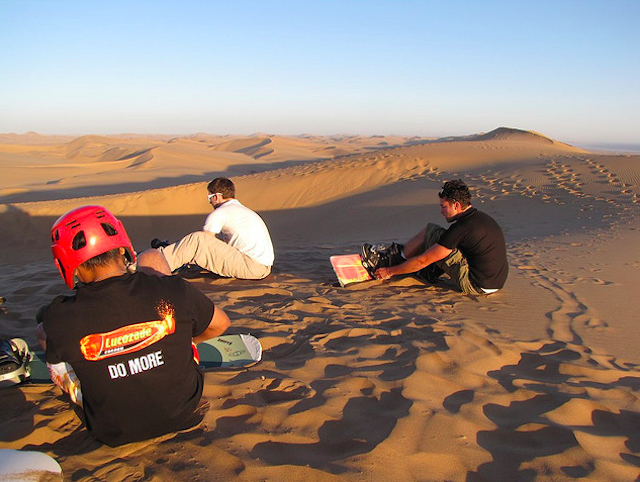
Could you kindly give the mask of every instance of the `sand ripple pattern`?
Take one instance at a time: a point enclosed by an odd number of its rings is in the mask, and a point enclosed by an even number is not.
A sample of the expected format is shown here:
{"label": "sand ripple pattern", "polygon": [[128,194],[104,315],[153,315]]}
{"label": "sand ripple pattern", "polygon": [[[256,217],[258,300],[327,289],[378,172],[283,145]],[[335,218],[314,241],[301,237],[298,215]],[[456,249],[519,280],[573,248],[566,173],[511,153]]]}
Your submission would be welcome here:
{"label": "sand ripple pattern", "polygon": [[[3,397],[3,406],[23,408],[3,410],[0,422],[12,431],[3,433],[1,446],[10,447],[13,440],[41,439],[44,432],[49,442],[26,446],[55,454],[72,480],[170,480],[178,471],[185,480],[270,480],[278,467],[286,466],[293,480],[320,480],[501,481],[588,478],[592,480],[633,480],[640,476],[640,400],[640,367],[584,347],[566,320],[589,310],[570,292],[560,288],[561,283],[537,272],[532,275],[536,282],[559,297],[560,308],[549,316],[549,340],[514,341],[482,326],[461,322],[458,315],[462,306],[479,303],[451,292],[445,284],[426,286],[410,277],[384,285],[375,281],[363,289],[336,288],[331,271],[312,269],[335,248],[326,247],[305,260],[311,268],[303,270],[303,254],[292,258],[267,280],[256,282],[221,280],[192,269],[183,274],[225,308],[234,320],[234,331],[251,332],[261,339],[265,348],[264,361],[254,368],[207,373],[204,397],[211,407],[199,428],[153,441],[131,444],[117,452],[92,441],[57,390],[50,386],[28,386]],[[210,456],[201,458],[203,446]]]}

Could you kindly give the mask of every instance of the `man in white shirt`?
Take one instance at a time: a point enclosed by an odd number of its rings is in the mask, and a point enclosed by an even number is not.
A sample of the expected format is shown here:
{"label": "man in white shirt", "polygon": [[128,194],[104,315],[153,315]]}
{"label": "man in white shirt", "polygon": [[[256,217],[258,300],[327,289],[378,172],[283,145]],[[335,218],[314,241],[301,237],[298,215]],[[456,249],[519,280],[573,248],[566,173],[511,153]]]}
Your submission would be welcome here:
{"label": "man in white shirt", "polygon": [[265,223],[258,214],[241,204],[235,197],[235,187],[232,181],[226,178],[216,178],[208,184],[208,199],[214,210],[207,217],[202,231],[190,233],[177,242],[163,246],[155,240],[151,243],[164,255],[171,272],[186,264],[196,264],[202,268],[222,276],[244,279],[261,279],[269,275],[275,258],[271,238]]}

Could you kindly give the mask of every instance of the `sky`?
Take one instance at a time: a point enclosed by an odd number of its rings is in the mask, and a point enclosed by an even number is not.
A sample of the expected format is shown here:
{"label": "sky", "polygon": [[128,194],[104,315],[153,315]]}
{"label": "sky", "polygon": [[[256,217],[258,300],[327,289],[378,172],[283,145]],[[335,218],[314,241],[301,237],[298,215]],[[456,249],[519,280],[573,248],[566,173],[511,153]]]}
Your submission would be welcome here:
{"label": "sky", "polygon": [[221,1],[207,0],[101,1],[1,0],[0,13],[0,132],[78,135],[132,133],[188,135],[199,132],[215,134],[313,134],[410,135],[436,137],[487,132],[501,126],[532,130],[564,142],[585,143],[640,144],[640,0],[381,1],[373,0]]}

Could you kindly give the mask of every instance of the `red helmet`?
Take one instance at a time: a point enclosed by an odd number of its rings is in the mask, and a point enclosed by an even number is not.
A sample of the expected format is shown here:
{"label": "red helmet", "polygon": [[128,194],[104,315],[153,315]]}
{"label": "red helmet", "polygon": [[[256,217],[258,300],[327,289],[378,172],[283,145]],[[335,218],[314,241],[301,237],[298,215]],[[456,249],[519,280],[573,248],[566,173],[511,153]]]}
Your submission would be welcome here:
{"label": "red helmet", "polygon": [[81,264],[90,259],[113,249],[123,247],[127,258],[130,263],[135,262],[135,251],[122,223],[105,208],[97,205],[88,205],[70,211],[59,218],[52,226],[52,250],[54,261],[63,279],[71,289],[74,285],[74,274],[77,267]]}

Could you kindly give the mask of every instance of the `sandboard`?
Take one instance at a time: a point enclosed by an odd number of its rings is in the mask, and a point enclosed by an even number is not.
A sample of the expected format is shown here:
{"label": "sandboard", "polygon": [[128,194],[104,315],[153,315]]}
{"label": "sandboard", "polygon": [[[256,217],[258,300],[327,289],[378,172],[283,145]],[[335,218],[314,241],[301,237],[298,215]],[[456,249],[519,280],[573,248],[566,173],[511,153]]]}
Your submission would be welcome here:
{"label": "sandboard", "polygon": [[339,282],[342,287],[349,285],[349,284],[372,280],[374,279],[369,273],[362,263],[362,259],[360,254],[349,254],[345,255],[335,255],[330,257],[330,261]]}
{"label": "sandboard", "polygon": [[5,482],[20,482],[46,480],[49,481],[62,481],[63,479],[61,467],[55,459],[41,452],[31,451],[25,451],[10,449],[0,449],[0,481]]}
{"label": "sandboard", "polygon": [[262,347],[258,339],[251,335],[245,334],[237,334],[232,335],[224,335],[201,342],[197,346],[199,354],[201,368],[205,369],[225,367],[241,367],[251,365],[260,361],[262,357]]}
{"label": "sandboard", "polygon": [[[200,367],[204,370],[229,367],[241,367],[251,365],[260,361],[262,357],[262,347],[258,339],[251,335],[244,334],[223,335],[197,344]],[[46,363],[44,351],[32,352],[33,356],[29,366],[30,374],[29,381],[33,383],[52,383]]]}

